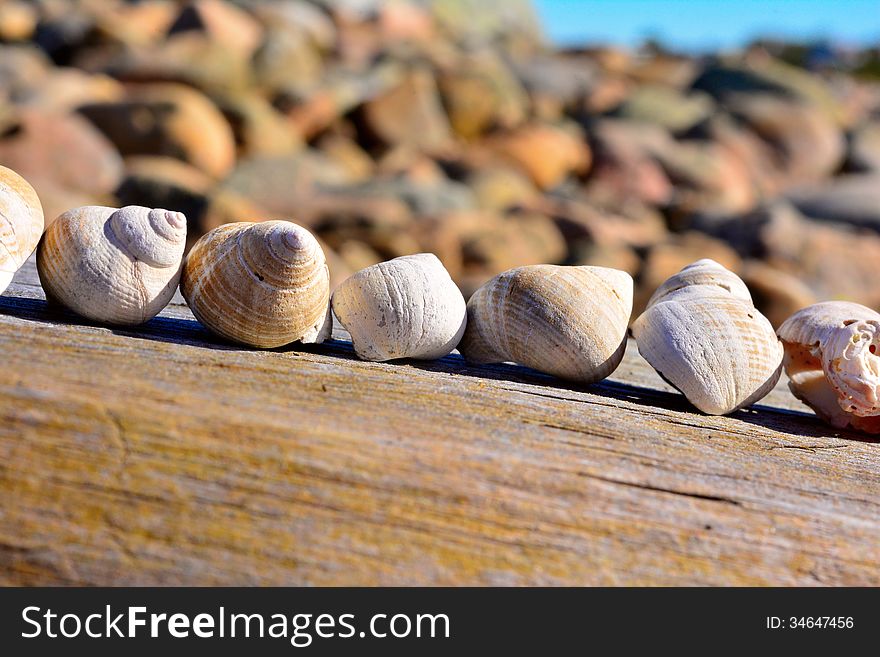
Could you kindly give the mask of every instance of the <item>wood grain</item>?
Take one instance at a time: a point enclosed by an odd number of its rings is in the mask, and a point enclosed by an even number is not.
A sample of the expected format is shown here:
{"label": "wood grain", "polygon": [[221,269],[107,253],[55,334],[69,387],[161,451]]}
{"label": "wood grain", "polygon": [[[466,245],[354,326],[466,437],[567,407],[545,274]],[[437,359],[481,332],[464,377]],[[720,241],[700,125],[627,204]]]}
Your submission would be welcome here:
{"label": "wood grain", "polygon": [[625,362],[611,380],[592,386],[572,386],[516,366],[468,367],[457,354],[432,363],[373,364],[358,361],[342,335],[327,345],[260,352],[227,345],[204,332],[178,298],[160,317],[135,330],[93,326],[46,304],[30,262],[0,301],[0,346],[4,355],[0,394],[0,582],[7,584],[219,584],[356,585],[569,584],[879,585],[880,579],[880,460],[877,441],[824,426],[781,386],[758,406],[721,419],[697,414],[650,370],[630,343]]}

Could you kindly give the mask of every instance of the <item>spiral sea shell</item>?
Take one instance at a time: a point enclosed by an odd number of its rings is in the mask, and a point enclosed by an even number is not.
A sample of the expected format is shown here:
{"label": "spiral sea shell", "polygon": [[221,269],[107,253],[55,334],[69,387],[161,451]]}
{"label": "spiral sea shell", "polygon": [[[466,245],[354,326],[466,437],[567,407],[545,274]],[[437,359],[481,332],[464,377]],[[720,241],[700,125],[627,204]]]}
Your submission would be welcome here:
{"label": "spiral sea shell", "polygon": [[37,246],[44,228],[44,217],[42,207],[35,191],[26,180],[10,169],[0,166],[0,293],[5,291],[17,270],[21,267]]}
{"label": "spiral sea shell", "polygon": [[632,325],[632,331],[641,354],[661,376],[683,393],[692,404],[707,414],[726,414],[758,401],[774,387],[780,375],[783,351],[770,323],[753,305],[748,288],[736,275],[712,260],[704,259],[689,265],[663,283],[651,298],[647,308]]}
{"label": "spiral sea shell", "polygon": [[880,330],[880,313],[859,304],[840,301],[831,301],[812,305],[795,313],[780,326],[778,332],[785,349],[785,367],[791,391],[821,417],[834,426],[841,428],[849,426],[871,433],[880,433]]}
{"label": "spiral sea shell", "polygon": [[458,349],[467,361],[475,363],[515,362],[552,375],[581,382],[594,382],[609,376],[619,364],[625,351],[627,326],[632,308],[633,282],[628,273],[610,268],[581,266],[533,265],[509,270],[492,279],[476,291],[468,303],[467,327]]}
{"label": "spiral sea shell", "polygon": [[454,350],[465,330],[467,311],[463,296],[438,258],[432,254],[425,253],[401,257],[365,268],[344,281],[332,294],[332,308],[335,315],[351,335],[354,348],[359,357],[365,360],[382,361],[400,358],[433,359],[442,357]]}
{"label": "spiral sea shell", "polygon": [[275,220],[257,223],[241,222],[223,225],[207,233],[195,244],[185,260],[181,284],[182,293],[197,319],[209,329],[224,338],[254,347],[273,348],[294,342],[319,343],[329,337],[332,327],[329,306],[329,272],[323,251],[314,236],[304,228],[288,221]]}
{"label": "spiral sea shell", "polygon": [[68,211],[57,218],[47,229],[38,249],[37,262],[39,277],[48,297],[56,300],[86,318],[111,324],[132,325],[147,321],[159,313],[170,301],[178,284],[186,236],[186,217],[178,212],[134,206],[119,209],[97,206],[87,206]]}

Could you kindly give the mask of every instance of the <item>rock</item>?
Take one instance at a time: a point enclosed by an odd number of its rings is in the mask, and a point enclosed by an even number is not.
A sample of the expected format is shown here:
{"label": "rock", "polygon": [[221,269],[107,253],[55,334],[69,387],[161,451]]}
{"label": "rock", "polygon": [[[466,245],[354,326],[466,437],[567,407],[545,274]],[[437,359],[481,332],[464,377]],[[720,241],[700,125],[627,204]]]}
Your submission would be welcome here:
{"label": "rock", "polygon": [[753,57],[737,62],[718,63],[706,67],[693,83],[692,88],[707,92],[723,103],[732,96],[746,95],[755,93],[770,94],[789,100],[799,100],[806,104],[815,106],[831,120],[839,125],[844,123],[845,114],[837,101],[819,79],[802,70],[769,57],[761,56]]}
{"label": "rock", "polygon": [[191,0],[183,8],[168,30],[169,35],[190,32],[202,33],[212,40],[240,53],[246,57],[250,57],[264,38],[262,25],[247,12],[233,4],[219,0]]}
{"label": "rock", "polygon": [[322,57],[315,44],[308,34],[302,31],[270,27],[267,31],[265,39],[253,57],[252,62],[253,76],[257,85],[269,91],[285,90],[289,92],[293,90],[301,92],[310,89],[320,78],[323,66]]}
{"label": "rock", "polygon": [[388,259],[421,251],[419,241],[409,230],[412,220],[407,206],[398,199],[350,196],[346,197],[334,194],[323,194],[314,197],[302,204],[299,217],[333,248],[338,249],[348,242],[360,242],[380,255],[382,259]]}
{"label": "rock", "polygon": [[7,99],[16,102],[33,94],[49,76],[51,72],[51,63],[42,51],[34,47],[13,45],[0,45],[0,101]]}
{"label": "rock", "polygon": [[188,240],[196,239],[203,234],[223,224],[244,221],[258,221],[273,218],[269,212],[252,201],[227,190],[214,187],[208,199],[207,206],[199,219],[197,227],[188,236]]}
{"label": "rock", "polygon": [[231,128],[214,104],[194,89],[172,84],[155,84],[133,87],[126,100],[119,102],[90,104],[80,108],[80,112],[108,137],[123,155],[168,155],[194,165],[214,177],[221,178],[231,170],[235,161],[235,143]]}
{"label": "rock", "polygon": [[850,167],[857,171],[871,171],[880,172],[880,119],[865,124],[854,131],[849,142],[849,150],[847,160]]}
{"label": "rock", "polygon": [[474,139],[494,127],[511,128],[523,121],[526,115],[528,98],[518,80],[514,77],[500,58],[489,50],[466,58],[454,69],[441,74],[438,81],[442,99],[452,127],[456,134],[466,139]]}
{"label": "rock", "polygon": [[755,132],[725,113],[720,113],[711,117],[696,130],[690,131],[692,136],[715,142],[745,166],[754,187],[759,196],[765,198],[774,196],[789,183],[786,173],[781,170],[780,155],[771,144],[759,137]]}
{"label": "rock", "polygon": [[353,240],[349,240],[340,244],[336,251],[341,259],[349,269],[355,272],[372,265],[382,262],[382,256],[369,246],[361,241]]}
{"label": "rock", "polygon": [[0,4],[0,40],[7,41],[23,41],[32,37],[37,27],[38,17],[37,8],[30,4],[19,0],[10,0]]}
{"label": "rock", "polygon": [[671,201],[674,190],[663,168],[637,140],[631,137],[633,125],[615,120],[603,120],[590,127],[590,140],[594,159],[588,182],[589,189],[600,198],[625,200],[634,198],[648,204],[663,206]]}
{"label": "rock", "polygon": [[490,167],[476,170],[467,179],[468,186],[473,190],[478,207],[483,210],[500,211],[536,201],[539,192],[529,178],[517,170],[506,167]]}
{"label": "rock", "polygon": [[628,61],[625,66],[619,66],[617,70],[624,71],[631,78],[644,85],[661,85],[672,89],[683,90],[692,85],[699,72],[698,62],[692,58],[654,52],[651,56],[638,58]]}
{"label": "rock", "polygon": [[378,8],[378,15],[379,31],[384,42],[395,42],[399,41],[423,43],[427,43],[436,38],[434,19],[430,12],[418,5],[405,1],[397,0],[395,1],[381,3]]}
{"label": "rock", "polygon": [[562,262],[567,257],[567,249],[564,239],[552,220],[540,213],[528,211],[503,214],[481,211],[450,212],[435,221],[434,243],[456,244],[460,250],[461,266],[457,265],[455,255],[441,252],[441,260],[445,263],[449,262],[453,276],[458,280],[472,273],[493,275],[519,265]]}
{"label": "rock", "polygon": [[325,52],[331,50],[335,45],[337,38],[336,28],[331,18],[317,6],[298,0],[264,0],[254,5],[253,10],[256,16],[260,18],[264,25],[275,26],[290,31],[297,32],[307,37],[316,47]]}
{"label": "rock", "polygon": [[668,87],[658,85],[654,86],[642,86],[632,92],[615,111],[614,115],[624,119],[654,123],[674,132],[686,131],[707,118],[714,111],[714,103],[709,95],[699,92],[684,94]]}
{"label": "rock", "polygon": [[735,212],[749,210],[756,201],[755,187],[746,166],[728,151],[715,143],[701,140],[684,140],[670,144],[671,148],[654,151],[653,155],[658,160],[675,187],[670,204],[678,214],[688,214],[700,210],[710,210]]}
{"label": "rock", "polygon": [[441,29],[457,41],[470,44],[484,44],[494,41],[503,42],[510,48],[533,49],[542,39],[533,7],[529,0],[430,0],[430,7]]}
{"label": "rock", "polygon": [[18,99],[20,103],[38,107],[49,111],[58,110],[69,111],[87,103],[114,102],[121,100],[125,94],[124,86],[114,79],[102,74],[91,75],[74,68],[58,68],[35,85]]}
{"label": "rock", "polygon": [[638,274],[641,264],[641,259],[632,247],[621,244],[613,246],[601,246],[587,242],[582,242],[571,247],[568,264],[607,267],[627,272],[634,277]]}
{"label": "rock", "polygon": [[828,221],[844,223],[867,228],[880,232],[880,174],[874,173],[852,174],[832,179],[821,184],[792,190],[788,197],[800,211],[809,216]]}
{"label": "rock", "polygon": [[629,140],[632,148],[636,148],[659,163],[668,178],[675,186],[668,205],[675,215],[688,215],[693,212],[710,210],[733,212],[739,212],[751,208],[756,200],[755,189],[746,166],[727,149],[716,143],[703,139],[672,139],[668,132],[657,125],[619,121],[614,127],[616,138]]}
{"label": "rock", "polygon": [[360,182],[369,179],[375,172],[375,163],[370,157],[356,142],[349,138],[341,135],[334,135],[330,134],[320,139],[317,145],[319,151],[345,171],[348,179],[354,182]]}
{"label": "rock", "polygon": [[162,82],[179,83],[194,87],[210,95],[220,95],[240,92],[251,85],[250,59],[237,50],[225,47],[223,43],[213,40],[198,32],[187,31],[178,33],[158,43],[127,49],[121,52],[114,49],[85,50],[75,63],[80,67],[93,72],[102,72],[125,82],[151,83]]}
{"label": "rock", "polygon": [[740,276],[749,288],[754,304],[769,320],[776,329],[791,315],[798,310],[814,303],[818,300],[812,290],[794,275],[771,266],[757,260],[750,260],[743,264]]}
{"label": "rock", "polygon": [[101,40],[132,48],[154,44],[164,38],[179,12],[179,6],[171,0],[141,0],[136,3],[102,3],[101,10],[95,14],[95,27],[101,36]]}
{"label": "rock", "polygon": [[817,180],[834,172],[840,165],[844,157],[845,144],[842,132],[818,110],[804,103],[782,99],[769,94],[737,94],[728,100],[728,106],[733,114],[743,120],[757,133],[771,144],[781,155],[777,166],[782,172],[788,184]]}
{"label": "rock", "polygon": [[600,74],[594,61],[584,56],[564,56],[556,54],[539,54],[533,57],[517,60],[512,63],[515,72],[519,77],[527,92],[535,103],[550,101],[559,105],[561,109],[576,107],[593,93],[601,78]]}
{"label": "rock", "polygon": [[305,138],[310,139],[329,127],[342,116],[359,107],[369,100],[389,93],[402,82],[405,74],[402,67],[392,62],[377,65],[364,72],[356,72],[342,68],[331,69],[325,72],[319,85],[304,94],[295,89],[281,94],[278,104],[294,126],[297,132]]}
{"label": "rock", "polygon": [[555,187],[571,174],[584,175],[589,169],[591,161],[591,153],[589,147],[581,134],[574,130],[549,124],[531,123],[514,130],[496,134],[487,139],[486,144],[497,155],[522,169],[540,189],[546,190]]}
{"label": "rock", "polygon": [[417,67],[399,85],[365,104],[362,109],[364,122],[373,136],[388,145],[405,144],[428,151],[442,147],[448,143],[451,137],[451,131],[449,123],[441,105],[434,79],[427,69]]}
{"label": "rock", "polygon": [[464,266],[498,273],[517,266],[546,263],[560,263],[566,259],[568,252],[564,239],[552,220],[540,214],[531,212],[516,212],[501,216],[497,221],[486,221],[474,226],[470,232],[462,232],[462,249]]}
{"label": "rock", "polygon": [[123,163],[113,145],[87,121],[80,116],[49,112],[35,108],[22,108],[16,115],[13,123],[0,138],[0,163],[16,171],[33,185],[40,196],[51,193],[62,197],[65,191],[88,197],[101,197],[115,190],[123,174]]}
{"label": "rock", "polygon": [[217,105],[232,128],[239,154],[243,157],[276,156],[290,154],[304,147],[302,140],[288,120],[260,95],[254,94],[235,94],[218,99]]}
{"label": "rock", "polygon": [[214,184],[213,180],[199,169],[170,157],[139,156],[126,159],[126,174],[116,193],[119,206],[134,205],[178,211],[186,215],[188,222],[188,236],[200,234],[203,225],[202,218],[207,208],[210,191]]}
{"label": "rock", "polygon": [[880,306],[880,285],[876,273],[876,264],[880,258],[880,237],[875,233],[844,226],[816,222],[805,218],[784,204],[778,204],[768,210],[764,225],[760,229],[761,252],[768,264],[789,272],[812,289],[819,300],[846,299],[874,307]]}
{"label": "rock", "polygon": [[435,216],[450,212],[471,210],[477,205],[472,191],[465,184],[444,178],[436,179],[432,176],[426,182],[401,176],[388,179],[375,179],[360,184],[340,186],[327,185],[322,187],[323,193],[341,198],[347,197],[360,198],[390,198],[402,200],[410,209],[414,216]]}
{"label": "rock", "polygon": [[876,263],[880,257],[880,236],[875,232],[849,226],[808,219],[789,203],[783,200],[762,205],[746,215],[703,217],[699,218],[698,227],[730,243],[742,256],[761,259],[765,264],[792,275],[812,290],[818,300],[847,299],[875,307],[880,306],[880,280],[876,275]]}
{"label": "rock", "polygon": [[299,217],[303,200],[315,195],[319,185],[345,185],[348,181],[348,176],[342,168],[317,151],[306,149],[291,156],[250,158],[241,161],[222,184],[222,189],[233,194],[247,199],[271,213],[281,217]]}
{"label": "rock", "polygon": [[658,212],[642,207],[641,212],[634,212],[629,215],[610,211],[593,205],[589,199],[580,197],[570,198],[559,196],[542,198],[530,207],[552,218],[568,243],[574,248],[581,248],[583,244],[594,244],[600,247],[613,247],[624,245],[642,248],[661,242],[667,237],[667,231],[663,217]]}

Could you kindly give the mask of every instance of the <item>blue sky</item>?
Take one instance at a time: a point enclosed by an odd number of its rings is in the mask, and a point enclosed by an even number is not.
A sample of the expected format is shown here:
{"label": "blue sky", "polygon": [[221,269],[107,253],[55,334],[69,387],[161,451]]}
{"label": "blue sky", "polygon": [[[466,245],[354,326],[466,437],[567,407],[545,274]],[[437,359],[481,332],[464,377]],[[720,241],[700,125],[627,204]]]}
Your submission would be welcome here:
{"label": "blue sky", "polygon": [[846,44],[864,45],[880,43],[880,0],[533,0],[547,36],[556,44],[569,45],[585,42],[636,45],[648,37],[656,37],[669,46],[684,50],[703,50],[737,47],[757,36],[771,36],[806,39],[825,38]]}

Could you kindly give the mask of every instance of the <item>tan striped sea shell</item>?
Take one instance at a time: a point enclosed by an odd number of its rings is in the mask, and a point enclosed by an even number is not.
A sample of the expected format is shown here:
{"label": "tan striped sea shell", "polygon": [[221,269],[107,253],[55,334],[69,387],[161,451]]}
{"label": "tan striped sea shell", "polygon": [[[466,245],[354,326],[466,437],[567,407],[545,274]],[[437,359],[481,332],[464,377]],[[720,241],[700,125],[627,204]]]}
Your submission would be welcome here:
{"label": "tan striped sea shell", "polygon": [[292,222],[276,220],[257,223],[241,222],[223,225],[207,233],[193,247],[185,261],[181,284],[182,293],[197,319],[213,332],[232,341],[259,348],[274,348],[294,342],[319,343],[331,335],[329,272],[321,246],[308,230]]}
{"label": "tan striped sea shell", "polygon": [[748,289],[739,277],[712,260],[703,259],[689,265],[663,283],[651,298],[647,308],[631,326],[641,354],[661,376],[683,393],[692,404],[705,413],[714,415],[727,414],[758,401],[775,386],[781,371],[783,349],[770,323],[754,306]]}
{"label": "tan striped sea shell", "polygon": [[871,433],[880,433],[880,314],[860,304],[841,301],[832,301],[812,305],[795,313],[780,326],[778,332],[785,349],[785,367],[791,391],[824,419],[835,427],[843,428],[848,426]]}
{"label": "tan striped sea shell", "polygon": [[44,217],[42,207],[35,191],[28,182],[12,170],[0,165],[0,293],[4,292],[9,285],[14,275],[36,248],[44,228]]}
{"label": "tan striped sea shell", "polygon": [[614,371],[622,359],[626,344],[626,331],[632,307],[633,281],[627,273],[610,268],[581,266],[531,265],[513,269],[496,276],[476,291],[468,303],[467,328],[458,349],[469,362],[478,363],[514,362],[562,378],[588,383],[603,379]]}
{"label": "tan striped sea shell", "polygon": [[48,227],[38,249],[37,262],[39,276],[47,295],[84,317],[101,322],[120,325],[134,325],[142,323],[157,315],[170,301],[178,285],[186,237],[186,217],[178,212],[134,206],[119,209],[97,206],[87,206],[64,212]]}

